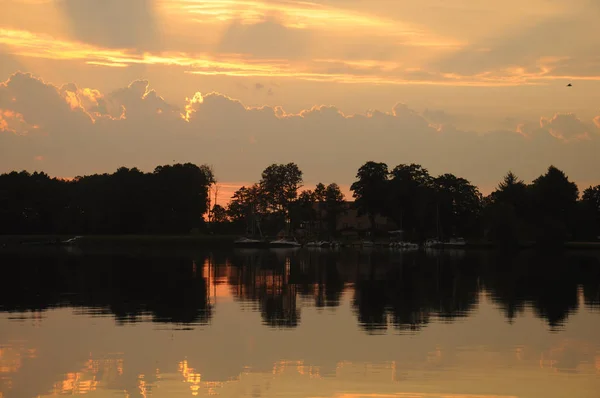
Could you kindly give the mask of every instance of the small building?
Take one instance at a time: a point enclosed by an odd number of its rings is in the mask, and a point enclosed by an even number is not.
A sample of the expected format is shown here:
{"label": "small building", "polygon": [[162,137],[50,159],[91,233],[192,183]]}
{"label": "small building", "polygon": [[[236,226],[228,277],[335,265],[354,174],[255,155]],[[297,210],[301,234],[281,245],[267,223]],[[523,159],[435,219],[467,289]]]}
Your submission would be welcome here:
{"label": "small building", "polygon": [[[344,210],[338,215],[336,226],[336,233],[344,237],[350,238],[369,235],[370,232],[374,230],[378,232],[387,232],[396,229],[395,223],[387,217],[379,215],[375,215],[375,226],[371,225],[370,218],[365,214],[359,215],[359,211],[355,206],[355,202],[347,200],[344,204]],[[311,220],[303,221],[300,226],[302,232],[307,235],[319,235],[322,233],[328,233],[327,211],[319,206],[319,203],[315,203],[315,208],[317,220]]]}

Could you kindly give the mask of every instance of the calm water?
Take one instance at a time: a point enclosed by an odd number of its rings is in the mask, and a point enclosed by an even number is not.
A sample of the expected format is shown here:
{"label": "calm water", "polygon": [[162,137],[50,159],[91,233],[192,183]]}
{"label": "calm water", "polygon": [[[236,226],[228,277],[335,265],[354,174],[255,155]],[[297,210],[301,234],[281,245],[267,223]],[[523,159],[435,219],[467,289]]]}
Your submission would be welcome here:
{"label": "calm water", "polygon": [[138,252],[85,253],[48,250],[24,253],[0,253],[0,397],[45,397],[65,394],[95,397],[185,397],[214,395],[222,397],[304,397],[385,398],[598,397],[600,393],[600,253],[544,255],[525,253],[513,257],[494,253],[404,254],[388,252],[329,251]]}

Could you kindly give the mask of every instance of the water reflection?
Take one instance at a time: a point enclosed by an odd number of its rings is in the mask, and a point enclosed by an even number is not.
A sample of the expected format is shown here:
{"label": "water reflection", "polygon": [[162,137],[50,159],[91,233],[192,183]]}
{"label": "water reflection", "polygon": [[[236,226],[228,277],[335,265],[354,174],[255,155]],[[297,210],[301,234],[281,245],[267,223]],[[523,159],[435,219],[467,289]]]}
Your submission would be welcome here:
{"label": "water reflection", "polygon": [[397,253],[390,251],[228,251],[160,253],[70,253],[42,251],[1,254],[2,287],[0,294],[0,397],[47,397],[64,394],[100,397],[182,397],[215,395],[229,397],[535,397],[597,397],[600,381],[600,256],[591,252],[549,256],[526,252],[511,256],[487,252],[421,253]]}
{"label": "water reflection", "polygon": [[0,260],[4,265],[1,276],[5,284],[0,293],[0,310],[24,314],[44,311],[50,308],[67,306],[82,309],[81,313],[99,316],[112,314],[119,324],[138,322],[150,317],[153,322],[188,323],[207,323],[210,319],[212,311],[206,276],[204,270],[206,259],[203,255],[198,261],[192,258],[171,256],[79,255],[49,255],[42,253],[18,253],[4,255]]}
{"label": "water reflection", "polygon": [[14,319],[39,319],[46,309],[65,306],[78,309],[78,313],[97,316],[113,315],[118,324],[146,321],[166,323],[203,325],[210,322],[219,295],[228,295],[259,313],[265,325],[276,328],[294,328],[300,324],[302,308],[308,305],[321,309],[338,307],[344,290],[352,293],[352,305],[361,328],[370,333],[384,332],[390,328],[400,332],[417,332],[432,322],[450,322],[466,317],[477,308],[481,294],[489,295],[510,323],[528,308],[547,323],[550,330],[559,330],[572,312],[578,310],[580,293],[587,308],[600,310],[600,254],[545,256],[530,252],[509,256],[500,254],[464,252],[444,254],[420,253],[396,253],[389,251],[285,251],[238,250],[230,252],[203,252],[184,255],[126,255],[104,254],[57,255],[43,252],[2,254],[2,279],[5,283],[0,293],[0,310],[14,313]]}

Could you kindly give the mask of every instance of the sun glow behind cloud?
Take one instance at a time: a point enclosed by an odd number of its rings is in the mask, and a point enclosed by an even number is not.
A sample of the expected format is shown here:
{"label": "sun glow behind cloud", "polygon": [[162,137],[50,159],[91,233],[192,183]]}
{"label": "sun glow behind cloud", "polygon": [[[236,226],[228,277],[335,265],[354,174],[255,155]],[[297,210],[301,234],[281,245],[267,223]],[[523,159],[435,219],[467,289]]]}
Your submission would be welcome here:
{"label": "sun glow behind cloud", "polygon": [[[392,61],[327,59],[316,59],[309,61],[294,61],[283,59],[258,59],[254,57],[238,54],[214,54],[202,53],[194,54],[179,52],[139,53],[126,49],[109,49],[78,42],[58,39],[51,36],[22,30],[0,29],[0,43],[9,47],[9,52],[18,56],[57,60],[75,60],[93,66],[122,68],[137,64],[179,67],[186,73],[199,75],[214,76],[290,78],[294,79],[323,82],[403,85],[407,84],[453,86],[508,86],[541,84],[544,80],[571,79],[571,76],[552,76],[552,65],[561,59],[545,58],[537,61],[537,69],[533,70],[522,67],[511,67],[499,70],[484,72],[469,76],[452,73],[437,73],[404,66],[400,63]],[[600,80],[598,76],[579,76],[579,80]]]}
{"label": "sun glow behind cloud", "polygon": [[239,22],[243,24],[255,24],[263,22],[268,18],[274,18],[285,27],[299,29],[324,29],[330,31],[339,31],[356,35],[365,35],[368,28],[368,35],[402,37],[406,38],[403,44],[423,46],[457,47],[465,44],[453,39],[437,37],[423,29],[402,21],[393,20],[337,8],[329,7],[314,2],[302,1],[289,1],[223,0],[172,0],[162,2],[163,9],[170,13],[178,15],[193,15],[196,22],[205,23]]}

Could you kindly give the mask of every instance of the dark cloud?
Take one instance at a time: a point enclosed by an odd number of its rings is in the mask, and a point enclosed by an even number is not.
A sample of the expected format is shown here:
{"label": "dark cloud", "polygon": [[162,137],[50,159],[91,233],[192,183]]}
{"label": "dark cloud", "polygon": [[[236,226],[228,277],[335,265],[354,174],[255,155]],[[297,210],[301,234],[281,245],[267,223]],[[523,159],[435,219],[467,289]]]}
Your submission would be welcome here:
{"label": "dark cloud", "polygon": [[[392,164],[416,162],[425,165],[432,173],[451,172],[461,175],[480,185],[493,186],[509,168],[526,179],[533,179],[553,163],[575,178],[584,181],[600,180],[599,162],[600,136],[594,123],[581,121],[573,115],[557,115],[532,124],[513,125],[511,129],[480,134],[457,129],[441,120],[448,117],[444,111],[429,111],[425,117],[404,104],[398,104],[387,112],[374,110],[363,114],[347,115],[334,106],[317,106],[291,115],[279,107],[248,108],[239,101],[218,93],[194,94],[181,109],[167,103],[143,81],[135,81],[127,87],[108,94],[70,84],[58,88],[26,74],[16,74],[0,86],[0,108],[20,113],[22,120],[9,116],[12,129],[35,125],[39,127],[22,136],[8,130],[0,132],[0,172],[16,169],[34,169],[42,166],[51,174],[65,176],[112,170],[122,165],[151,169],[157,164],[178,160],[213,164],[222,181],[254,181],[265,166],[273,162],[297,162],[305,172],[307,180],[327,180],[347,184],[352,182],[356,169],[366,160],[380,160]],[[35,156],[43,156],[44,162],[35,161]],[[432,126],[430,118],[436,118],[437,124]],[[588,137],[579,139],[584,131]]]}
{"label": "dark cloud", "polygon": [[58,0],[57,7],[66,17],[67,22],[76,39],[82,41],[106,47],[145,50],[157,49],[159,37],[157,30],[157,25],[155,11],[155,0]]}

